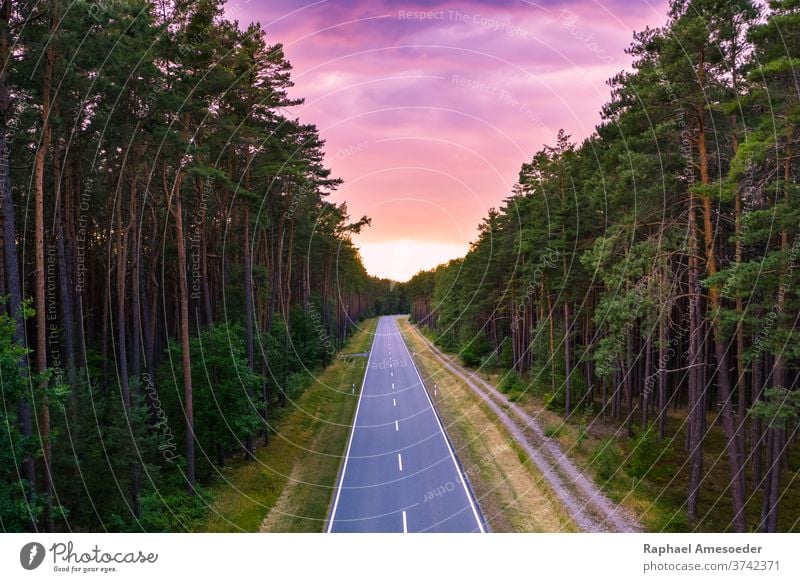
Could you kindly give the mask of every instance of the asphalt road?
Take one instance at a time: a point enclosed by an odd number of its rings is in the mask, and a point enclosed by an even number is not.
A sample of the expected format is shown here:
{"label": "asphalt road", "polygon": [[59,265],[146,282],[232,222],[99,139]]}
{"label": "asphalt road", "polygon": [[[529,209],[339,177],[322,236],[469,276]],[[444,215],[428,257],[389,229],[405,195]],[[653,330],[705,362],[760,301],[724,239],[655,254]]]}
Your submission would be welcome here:
{"label": "asphalt road", "polygon": [[413,361],[402,339],[394,317],[381,317],[378,323],[355,415],[355,419],[327,528],[327,532],[485,532],[485,526],[477,504],[472,495]]}

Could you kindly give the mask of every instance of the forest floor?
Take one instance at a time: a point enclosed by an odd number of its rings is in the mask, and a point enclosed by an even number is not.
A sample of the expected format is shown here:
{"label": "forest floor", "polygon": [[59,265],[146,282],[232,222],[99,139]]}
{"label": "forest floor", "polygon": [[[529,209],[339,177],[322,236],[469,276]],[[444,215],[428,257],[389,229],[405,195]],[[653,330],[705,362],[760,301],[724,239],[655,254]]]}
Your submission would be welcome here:
{"label": "forest floor", "polygon": [[356,405],[358,393],[352,394],[352,385],[360,386],[367,360],[362,354],[370,349],[377,319],[372,319],[361,323],[340,354],[327,368],[313,375],[308,386],[294,402],[289,403],[290,410],[280,418],[268,444],[257,449],[255,462],[238,461],[223,468],[224,479],[211,487],[213,501],[206,519],[199,523],[195,530],[209,532],[319,532],[323,530]]}
{"label": "forest floor", "polygon": [[[557,411],[548,409],[541,398],[528,394],[513,403],[497,389],[503,374],[497,371],[479,371],[463,366],[455,355],[443,352],[415,326],[405,324],[438,362],[437,378],[445,372],[457,374],[465,385],[472,384],[473,393],[480,393],[484,404],[498,406],[523,431],[529,443],[562,466],[566,464],[573,465],[583,477],[591,480],[590,488],[600,489],[612,506],[617,506],[626,520],[632,518],[644,531],[665,532],[721,532],[730,530],[731,508],[727,459],[723,449],[724,436],[713,414],[708,415],[708,430],[704,444],[704,476],[696,521],[687,520],[685,503],[688,486],[688,465],[684,449],[685,411],[670,410],[667,419],[667,437],[664,442],[645,442],[627,438],[626,428],[609,413],[604,417],[600,414],[598,404],[575,411],[568,420]],[[789,453],[789,472],[784,474],[779,531],[798,531],[800,519],[800,447],[794,446]],[[748,520],[751,531],[756,531],[762,502],[761,491],[748,484]],[[648,457],[645,470],[634,476],[631,467],[644,456]],[[580,484],[581,479],[570,470],[563,478],[567,486]],[[634,425],[638,425],[639,417],[634,407]],[[510,419],[495,414],[495,418],[502,422]],[[637,433],[642,434],[641,428],[634,426]]]}
{"label": "forest floor", "polygon": [[529,460],[524,449],[507,428],[496,422],[496,416],[453,370],[444,370],[435,354],[427,348],[427,342],[404,318],[398,320],[403,337],[410,349],[439,414],[492,532],[575,532],[583,529],[579,521],[583,518],[573,519],[547,479],[535,464]]}

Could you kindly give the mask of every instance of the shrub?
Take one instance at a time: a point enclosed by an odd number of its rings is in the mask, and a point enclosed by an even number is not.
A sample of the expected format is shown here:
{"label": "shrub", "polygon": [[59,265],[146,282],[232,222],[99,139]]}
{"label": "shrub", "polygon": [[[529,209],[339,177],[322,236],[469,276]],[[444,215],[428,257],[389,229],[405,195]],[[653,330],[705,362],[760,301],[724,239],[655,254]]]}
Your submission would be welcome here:
{"label": "shrub", "polygon": [[111,531],[128,532],[139,532],[143,531],[152,533],[191,530],[193,525],[203,518],[213,500],[211,492],[196,484],[196,495],[190,496],[184,492],[184,484],[180,487],[166,492],[162,490],[145,490],[140,497],[140,515],[138,520],[116,514],[112,515],[108,525]]}
{"label": "shrub", "polygon": [[[557,376],[557,388],[555,393],[549,395],[549,397],[545,402],[548,409],[555,411],[561,412],[565,411],[566,405],[566,385],[562,375],[559,379]],[[578,367],[575,367],[570,374],[571,380],[571,403],[574,408],[581,401],[586,392],[586,387],[585,380]]]}
{"label": "shrub", "polygon": [[597,476],[602,482],[608,482],[615,474],[621,463],[621,454],[615,442],[610,438],[606,438],[598,444],[591,461],[591,463],[595,468]]}
{"label": "shrub", "polygon": [[584,423],[578,427],[577,444],[579,446],[588,439],[588,428]]}
{"label": "shrub", "polygon": [[562,427],[559,425],[552,425],[545,427],[544,432],[545,436],[549,438],[557,438],[560,436]]}
{"label": "shrub", "polygon": [[688,519],[685,511],[677,511],[670,515],[669,515],[664,524],[660,529],[663,532],[679,532],[684,533],[690,530]]}
{"label": "shrub", "polygon": [[633,448],[630,455],[630,460],[625,469],[627,474],[633,478],[640,479],[646,475],[654,466],[664,449],[664,446],[659,442],[657,431],[652,424],[635,437],[633,444]]}
{"label": "shrub", "polygon": [[503,369],[510,369],[513,364],[513,354],[511,341],[509,339],[505,339],[502,344],[501,351],[500,349],[499,364]]}
{"label": "shrub", "polygon": [[500,364],[498,356],[495,350],[488,355],[484,358],[480,365],[481,368],[485,370],[496,370],[500,368]]}
{"label": "shrub", "polygon": [[524,380],[515,372],[508,372],[502,379],[498,386],[498,390],[502,393],[507,395],[509,401],[514,402],[521,400],[527,392],[528,386]]}
{"label": "shrub", "polygon": [[460,356],[463,364],[470,367],[475,367],[480,365],[484,357],[488,355],[491,351],[491,346],[488,338],[484,332],[479,332],[475,334],[461,334],[467,336],[462,338],[462,347],[460,351]]}

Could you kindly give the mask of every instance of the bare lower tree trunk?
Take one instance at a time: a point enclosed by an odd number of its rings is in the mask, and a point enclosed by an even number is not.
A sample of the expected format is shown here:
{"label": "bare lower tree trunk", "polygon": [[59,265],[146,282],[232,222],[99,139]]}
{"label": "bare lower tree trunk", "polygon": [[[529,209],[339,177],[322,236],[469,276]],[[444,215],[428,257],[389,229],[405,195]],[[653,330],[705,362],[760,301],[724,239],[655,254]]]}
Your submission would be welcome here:
{"label": "bare lower tree trunk", "polygon": [[547,298],[549,328],[549,354],[550,362],[551,384],[551,390],[554,395],[556,391],[555,354],[555,343],[554,314],[552,300],[549,291],[546,292]]}
{"label": "bare lower tree trunk", "polygon": [[642,407],[641,414],[641,427],[643,431],[646,428],[648,423],[648,406],[650,398],[650,392],[652,389],[652,383],[650,374],[652,361],[651,341],[649,335],[645,343],[644,375],[643,373],[644,381],[642,385],[642,394],[641,403]]}
{"label": "bare lower tree trunk", "polygon": [[663,317],[661,317],[659,323],[659,349],[658,372],[658,421],[659,439],[664,440],[666,433],[667,407],[667,398],[666,393],[667,389],[666,358],[666,347],[668,339],[667,334],[667,327]]}
{"label": "bare lower tree trunk", "polygon": [[780,428],[770,426],[767,430],[767,463],[761,526],[762,532],[773,533],[777,531],[778,519],[778,505],[780,498],[780,484],[781,462],[783,447]]}
{"label": "bare lower tree trunk", "polygon": [[[243,222],[244,288],[245,310],[246,342],[247,361],[251,371],[255,372],[254,331],[254,318],[252,268],[250,242],[250,219],[249,207],[245,205],[243,213]],[[245,459],[249,461],[255,460],[254,451],[254,440],[252,435],[247,435],[245,442]],[[252,390],[248,387],[248,395],[252,401],[253,397]]]}
{"label": "bare lower tree trunk", "polygon": [[[761,420],[757,415],[754,414],[751,427],[752,431],[751,439],[752,459],[752,478],[751,482],[754,489],[758,488],[762,486],[762,452],[764,440],[764,435],[761,424]],[[751,365],[751,371],[752,399],[754,404],[760,400],[763,389],[762,361],[760,356],[753,358]]]}
{"label": "bare lower tree trunk", "polygon": [[632,424],[633,412],[633,393],[632,380],[631,376],[633,372],[633,367],[631,359],[632,355],[632,341],[630,335],[627,337],[626,352],[624,358],[623,381],[626,400],[626,417],[625,421],[627,436],[633,438],[633,428]]}
{"label": "bare lower tree trunk", "polygon": [[692,519],[697,519],[699,494],[703,465],[702,457],[703,419],[705,412],[700,386],[700,320],[699,307],[700,297],[696,235],[696,219],[693,199],[690,196],[688,233],[689,243],[689,318],[690,322],[688,354],[688,409],[689,424],[687,432],[687,448],[690,460],[687,506],[688,515]]}
{"label": "bare lower tree trunk", "polygon": [[201,243],[201,281],[202,303],[206,326],[213,327],[214,323],[211,292],[209,282],[208,255],[208,245],[207,236],[203,236]]}
{"label": "bare lower tree trunk", "polygon": [[571,357],[570,334],[570,320],[569,303],[565,300],[563,311],[564,319],[564,346],[565,368],[565,413],[568,418],[571,413]]}
{"label": "bare lower tree trunk", "polygon": [[182,368],[184,385],[185,443],[186,469],[186,477],[189,494],[195,494],[195,445],[193,413],[193,393],[190,348],[189,315],[189,295],[188,291],[186,254],[183,223],[181,196],[182,174],[180,169],[172,187],[173,213],[175,220],[175,231],[178,263],[177,272],[179,283],[179,325],[182,356]]}
{"label": "bare lower tree trunk", "polygon": [[[51,133],[50,123],[51,107],[51,86],[55,57],[55,43],[53,39],[57,30],[59,18],[57,1],[52,1],[50,7],[50,41],[45,52],[42,86],[42,126],[41,137],[34,160],[34,212],[35,234],[35,282],[34,305],[36,313],[37,344],[36,355],[36,371],[42,375],[47,369],[47,336],[45,295],[46,279],[44,252],[44,183],[45,161],[50,147]],[[51,424],[47,382],[43,381],[39,387],[42,396],[39,426],[43,452],[43,476],[45,500],[44,518],[46,530],[51,533],[54,528],[52,510],[53,487],[51,466],[52,462],[52,451],[50,429]]]}

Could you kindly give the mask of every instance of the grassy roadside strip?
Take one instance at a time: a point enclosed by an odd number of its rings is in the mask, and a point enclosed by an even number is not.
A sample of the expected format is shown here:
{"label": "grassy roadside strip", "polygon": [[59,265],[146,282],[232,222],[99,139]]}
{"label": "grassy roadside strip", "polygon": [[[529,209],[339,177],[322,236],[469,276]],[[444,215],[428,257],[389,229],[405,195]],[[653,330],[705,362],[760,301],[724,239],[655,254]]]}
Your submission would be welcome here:
{"label": "grassy roadside strip", "polygon": [[[215,532],[248,531],[293,532],[322,532],[349,432],[359,393],[351,394],[351,385],[360,386],[368,358],[361,356],[334,359],[332,364],[315,376],[311,384],[294,403],[294,407],[279,422],[269,444],[257,449],[255,462],[236,461],[223,469],[224,480],[211,487],[214,500],[206,520],[197,525],[196,531]],[[374,335],[377,319],[371,319],[361,323],[357,332],[352,336],[343,350],[343,354],[363,353],[369,350]]]}
{"label": "grassy roadside strip", "polygon": [[426,384],[437,383],[438,393],[435,403],[444,425],[477,497],[483,513],[493,532],[554,532],[578,530],[542,476],[527,460],[524,453],[473,393],[461,380],[442,367],[426,347],[422,339],[411,330],[407,318],[400,318],[398,322],[403,337],[411,351],[415,353],[415,361]]}

